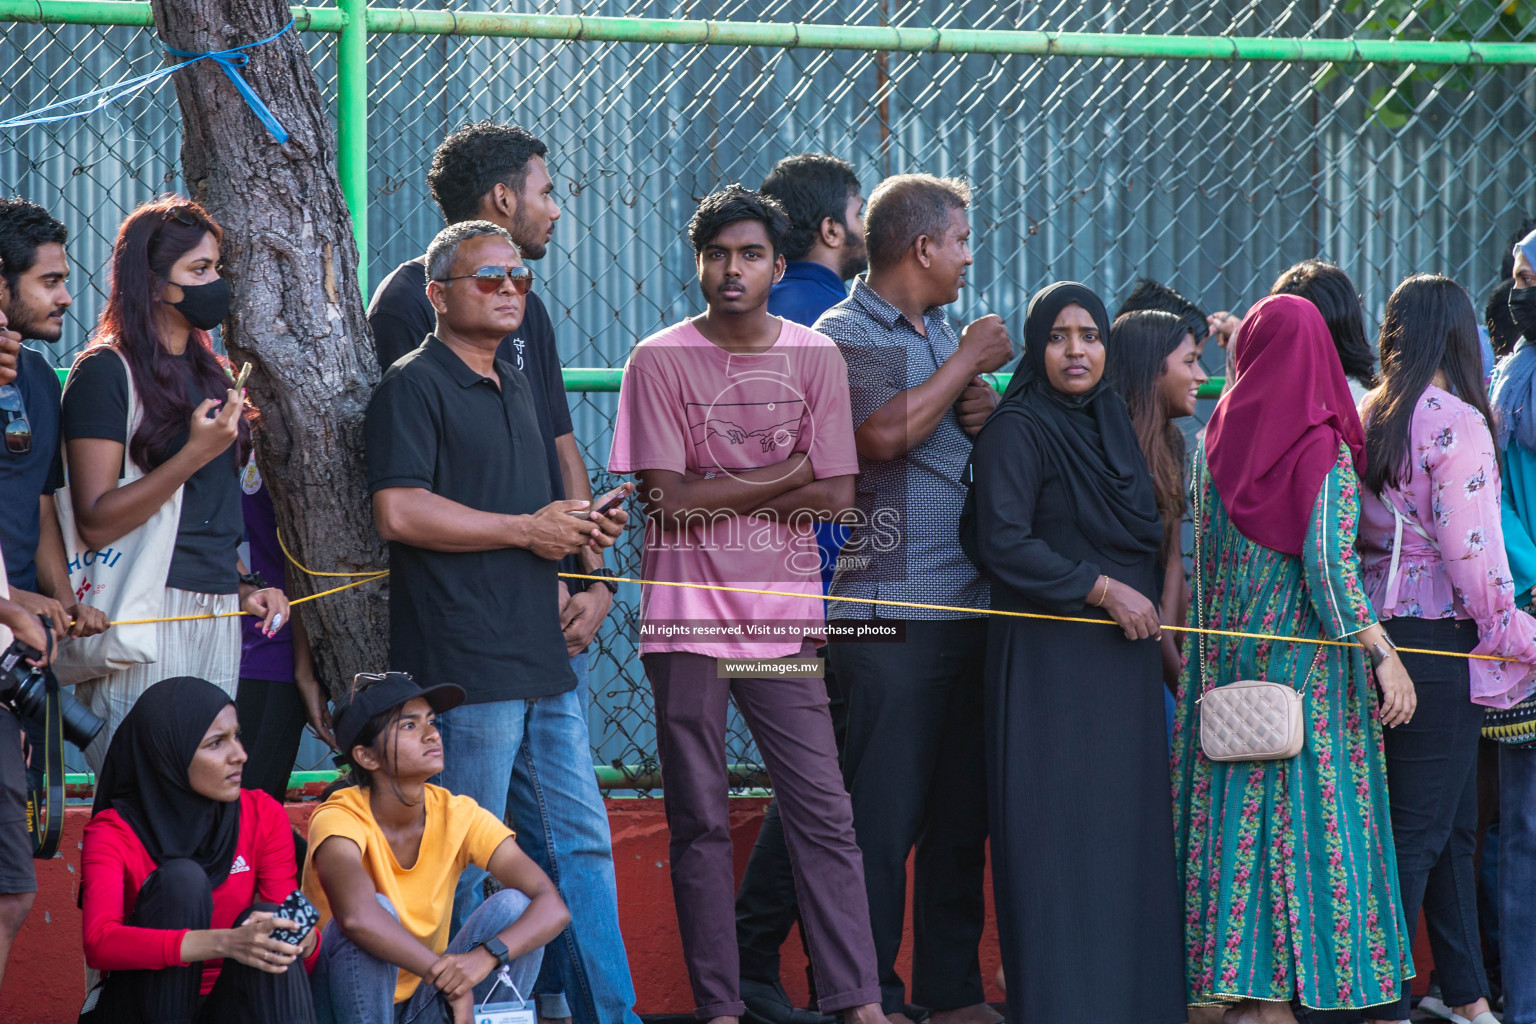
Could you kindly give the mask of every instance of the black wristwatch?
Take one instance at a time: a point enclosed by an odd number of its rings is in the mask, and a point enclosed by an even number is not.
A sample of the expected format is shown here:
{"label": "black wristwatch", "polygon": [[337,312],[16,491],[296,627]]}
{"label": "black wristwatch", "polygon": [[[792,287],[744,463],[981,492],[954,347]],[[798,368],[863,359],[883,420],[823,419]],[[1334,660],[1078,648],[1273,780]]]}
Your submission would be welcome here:
{"label": "black wristwatch", "polygon": [[496,959],[498,966],[505,966],[510,960],[509,948],[498,937],[491,937],[480,945]]}
{"label": "black wristwatch", "polygon": [[252,572],[240,574],[239,579],[240,584],[253,587],[257,590],[267,589],[268,585],[262,576],[259,572]]}
{"label": "black wristwatch", "polygon": [[587,575],[601,577],[601,579],[585,581],[589,584],[599,583],[609,589],[611,594],[616,595],[618,588],[618,584],[615,579],[617,572],[605,566],[591,571]]}

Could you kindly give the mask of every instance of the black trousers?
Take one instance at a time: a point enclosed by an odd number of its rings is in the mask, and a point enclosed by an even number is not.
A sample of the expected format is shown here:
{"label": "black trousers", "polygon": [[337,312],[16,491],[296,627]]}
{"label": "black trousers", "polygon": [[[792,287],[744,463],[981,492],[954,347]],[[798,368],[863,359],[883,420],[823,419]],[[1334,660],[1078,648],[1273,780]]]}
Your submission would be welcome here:
{"label": "black trousers", "polygon": [[[1422,909],[1445,1004],[1464,1005],[1491,994],[1481,952],[1476,896],[1477,758],[1484,708],[1470,701],[1469,661],[1455,658],[1402,654],[1403,663],[1414,683],[1419,703],[1410,723],[1384,731],[1392,823],[1403,908],[1410,929],[1415,929]],[[1470,653],[1478,642],[1477,627],[1471,620],[1398,618],[1383,623],[1396,645]],[[1400,1001],[1362,1011],[1366,1019],[1407,1019],[1409,1015],[1409,983],[1405,981]]]}
{"label": "black trousers", "polygon": [[303,699],[296,683],[241,678],[238,685],[236,701],[243,743],[248,756],[242,786],[248,789],[262,789],[281,803],[285,801],[287,786],[307,720]]}
{"label": "black trousers", "polygon": [[[799,917],[792,867],[776,800],[769,803],[749,858],[736,899],[736,927],[742,979],[772,985],[780,982],[780,950]],[[846,696],[829,664],[824,677],[838,754],[841,759],[846,735]],[[807,977],[811,1007],[817,1003],[817,986],[807,946]]]}
{"label": "black trousers", "polygon": [[912,1003],[940,1011],[978,1004],[984,1000],[978,952],[985,919],[984,880],[988,824],[983,708],[986,626],[984,619],[906,621],[904,643],[836,642],[828,645],[829,664],[847,693],[848,717],[843,773],[852,803],[857,842],[862,852],[884,1013],[901,1012],[907,1001],[905,985],[895,966],[903,938],[908,860],[914,849],[914,945]]}
{"label": "black trousers", "polygon": [[[213,989],[205,999],[199,996],[203,965],[199,963],[156,970],[112,971],[106,978],[95,1006],[79,1015],[79,1024],[314,1024],[316,1018],[307,973],[298,961],[282,974],[271,974],[226,958]],[[167,929],[210,929],[213,897],[205,871],[190,859],[167,860],[145,880],[126,923],[137,927]],[[257,903],[237,918],[237,925],[253,910],[276,911],[274,904]]]}

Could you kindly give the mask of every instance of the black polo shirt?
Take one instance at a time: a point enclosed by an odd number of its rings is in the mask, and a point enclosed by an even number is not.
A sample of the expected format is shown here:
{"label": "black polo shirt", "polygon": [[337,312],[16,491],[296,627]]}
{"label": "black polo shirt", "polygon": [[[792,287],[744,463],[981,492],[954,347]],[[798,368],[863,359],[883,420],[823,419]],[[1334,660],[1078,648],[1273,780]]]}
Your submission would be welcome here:
{"label": "black polo shirt", "polygon": [[[517,548],[465,553],[438,552],[396,542],[391,544],[391,668],[412,673],[424,686],[449,681],[464,686],[471,704],[567,693],[575,687],[558,618],[557,563]],[[552,500],[543,444],[529,384],[511,364],[499,359],[495,363],[500,385],[475,371],[433,335],[387,369],[369,404],[364,427],[370,492],[395,487],[422,488],[476,510],[507,514],[532,514]]]}
{"label": "black polo shirt", "polygon": [[[574,430],[564,385],[551,316],[535,291],[526,296],[523,320],[518,330],[506,336],[498,346],[497,357],[512,364],[528,378],[542,435],[554,500],[566,497],[555,439]],[[389,368],[399,357],[417,348],[435,329],[436,315],[426,294],[425,256],[401,264],[378,287],[367,311],[381,371]]]}

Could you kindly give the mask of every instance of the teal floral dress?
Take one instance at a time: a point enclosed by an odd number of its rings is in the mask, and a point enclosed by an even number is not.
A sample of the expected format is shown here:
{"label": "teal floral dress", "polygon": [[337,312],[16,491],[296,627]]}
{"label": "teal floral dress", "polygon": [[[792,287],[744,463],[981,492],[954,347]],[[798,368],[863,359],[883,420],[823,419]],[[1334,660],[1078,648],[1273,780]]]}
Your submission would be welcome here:
{"label": "teal floral dress", "polygon": [[[1401,981],[1412,976],[1411,937],[1401,910],[1376,691],[1361,650],[1272,640],[1206,638],[1191,637],[1178,696],[1172,759],[1176,851],[1185,903],[1185,961],[1190,1004],[1211,1005],[1243,999],[1291,1000],[1319,1009],[1361,1008],[1397,999]],[[1348,448],[1341,444],[1339,457],[1316,501],[1301,558],[1278,552],[1247,540],[1230,522],[1205,464],[1203,444],[1197,454],[1191,494],[1204,518],[1195,555],[1202,578],[1207,627],[1274,635],[1343,639],[1377,621],[1360,582],[1355,546],[1359,520],[1359,487]],[[1285,761],[1211,763],[1200,751],[1197,701],[1207,687],[1241,679],[1288,681],[1302,689],[1307,736],[1300,755]]]}

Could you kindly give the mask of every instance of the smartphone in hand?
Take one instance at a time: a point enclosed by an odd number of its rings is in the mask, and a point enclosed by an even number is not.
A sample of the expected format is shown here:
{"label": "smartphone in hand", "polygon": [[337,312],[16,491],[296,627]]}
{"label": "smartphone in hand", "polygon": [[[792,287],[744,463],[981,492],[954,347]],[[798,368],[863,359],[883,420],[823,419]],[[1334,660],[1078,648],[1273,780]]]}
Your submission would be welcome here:
{"label": "smartphone in hand", "polygon": [[635,491],[636,487],[634,482],[630,481],[619,485],[597,499],[585,510],[573,511],[569,513],[579,518],[588,518],[592,513],[605,514],[622,503],[625,499]]}
{"label": "smartphone in hand", "polygon": [[294,890],[274,912],[276,918],[292,921],[300,925],[298,930],[274,929],[271,933],[271,938],[296,946],[301,944],[320,919],[319,912],[300,890]]}

